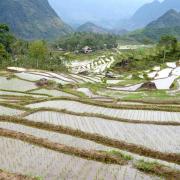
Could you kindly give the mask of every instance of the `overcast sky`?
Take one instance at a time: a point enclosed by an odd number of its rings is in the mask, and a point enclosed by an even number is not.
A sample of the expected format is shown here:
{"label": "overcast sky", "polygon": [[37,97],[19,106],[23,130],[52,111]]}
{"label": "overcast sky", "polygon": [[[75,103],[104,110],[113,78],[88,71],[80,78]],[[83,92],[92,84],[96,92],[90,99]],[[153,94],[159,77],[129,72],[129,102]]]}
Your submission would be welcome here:
{"label": "overcast sky", "polygon": [[[68,8],[68,6],[74,5],[78,4],[76,5],[91,5],[95,4],[110,5],[119,5],[117,6],[121,5],[121,7],[125,7],[125,5],[127,9],[128,7],[133,8],[137,8],[143,4],[154,1],[152,0],[49,0],[49,1],[55,8],[62,6],[67,5],[67,10]],[[94,8],[96,8],[95,6]]]}
{"label": "overcast sky", "polygon": [[[136,10],[145,3],[151,2],[154,0],[49,0],[50,3],[62,19],[68,22],[79,21],[83,22],[89,20],[89,21],[102,20],[108,20],[115,18],[119,19],[128,18],[132,15],[133,15]],[[164,0],[160,0],[158,1],[162,1]]]}

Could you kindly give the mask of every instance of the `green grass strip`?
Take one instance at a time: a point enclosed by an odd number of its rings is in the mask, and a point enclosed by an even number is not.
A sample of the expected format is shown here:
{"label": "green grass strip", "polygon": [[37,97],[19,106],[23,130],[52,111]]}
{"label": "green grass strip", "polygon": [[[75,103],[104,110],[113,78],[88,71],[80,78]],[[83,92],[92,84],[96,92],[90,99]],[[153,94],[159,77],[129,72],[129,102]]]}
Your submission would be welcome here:
{"label": "green grass strip", "polygon": [[135,162],[134,167],[143,172],[146,173],[162,177],[168,180],[176,180],[180,179],[180,171],[178,170],[173,169],[167,166],[160,164],[156,162],[149,162],[142,160],[137,160],[139,161]]}

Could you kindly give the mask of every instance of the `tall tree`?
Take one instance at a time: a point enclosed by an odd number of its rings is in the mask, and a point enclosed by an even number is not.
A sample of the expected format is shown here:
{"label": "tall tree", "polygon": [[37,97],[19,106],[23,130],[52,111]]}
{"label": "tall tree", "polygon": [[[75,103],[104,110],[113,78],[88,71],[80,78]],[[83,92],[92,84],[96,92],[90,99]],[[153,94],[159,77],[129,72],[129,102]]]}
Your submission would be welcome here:
{"label": "tall tree", "polygon": [[13,42],[15,38],[13,36],[9,31],[9,27],[8,26],[4,24],[0,24],[0,42],[5,48],[7,52],[11,52],[11,45]]}
{"label": "tall tree", "polygon": [[48,50],[47,46],[45,42],[40,40],[36,40],[38,41],[34,41],[30,44],[29,49],[29,54],[32,59],[36,60],[36,66],[38,69],[39,65],[39,62],[43,63],[43,60],[44,62],[48,54]]}
{"label": "tall tree", "polygon": [[2,46],[4,45],[0,43],[0,63],[2,66],[3,59],[7,57],[7,53],[4,46]]}
{"label": "tall tree", "polygon": [[166,57],[166,53],[169,51],[175,52],[177,49],[178,45],[178,41],[174,36],[170,35],[165,35],[161,37],[158,45],[163,49],[164,56],[163,61],[164,64]]}

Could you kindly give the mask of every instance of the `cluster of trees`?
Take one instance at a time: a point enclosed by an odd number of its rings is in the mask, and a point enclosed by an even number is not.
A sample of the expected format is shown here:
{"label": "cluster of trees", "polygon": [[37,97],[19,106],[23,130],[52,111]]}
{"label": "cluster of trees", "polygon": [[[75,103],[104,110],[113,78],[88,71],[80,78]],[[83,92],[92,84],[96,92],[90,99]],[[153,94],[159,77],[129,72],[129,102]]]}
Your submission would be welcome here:
{"label": "cluster of trees", "polygon": [[37,68],[51,70],[66,70],[65,66],[64,65],[64,58],[60,58],[60,57],[53,54],[50,49],[47,43],[47,42],[41,40],[31,41],[26,41],[19,39],[15,38],[10,32],[8,26],[4,24],[0,24],[0,68],[4,68],[8,66],[19,66],[29,68]]}
{"label": "cluster of trees", "polygon": [[54,45],[53,44],[54,48],[61,48],[67,51],[73,51],[77,50],[81,51],[83,47],[88,46],[94,50],[96,50],[109,49],[117,47],[117,38],[115,35],[105,34],[100,34],[81,32],[77,32],[70,35],[60,38]]}
{"label": "cluster of trees", "polygon": [[[176,52],[178,49],[178,40],[173,36],[169,35],[165,35],[163,36],[162,36],[158,44],[158,46],[163,52],[163,62],[164,62],[166,58],[166,54],[169,53],[177,54],[176,53]],[[179,54],[179,51],[178,52]]]}
{"label": "cluster of trees", "polygon": [[[7,25],[0,24],[0,68],[4,68],[8,66],[19,66],[27,68],[36,68],[50,70],[67,70],[65,64],[71,58],[68,58],[68,53],[62,53],[62,54],[54,52],[48,45],[47,42],[41,40],[31,41],[26,41],[17,39],[11,34]],[[123,70],[141,70],[148,69],[158,64],[161,64],[167,61],[175,60],[180,59],[180,45],[177,39],[173,36],[166,35],[168,36],[162,36],[158,43],[155,47],[148,49],[144,49],[130,50],[121,54],[117,54],[116,58],[117,62],[113,67]],[[63,38],[54,44],[55,48],[60,47],[66,50],[70,51],[79,50],[85,46],[88,46],[95,50],[113,48],[117,46],[116,41],[116,36],[110,35],[104,35],[88,33],[75,33],[71,35],[63,37]]]}
{"label": "cluster of trees", "polygon": [[131,50],[127,51],[120,55],[117,55],[116,60],[117,60],[115,66],[114,64],[114,68],[119,70],[122,71],[128,71],[126,70],[135,71],[139,71],[147,69],[151,69],[150,68],[155,66],[156,65],[160,65],[166,62],[173,61],[178,61],[176,60],[180,59],[180,45],[175,37],[170,35],[165,35],[163,36],[162,36],[156,46],[152,47],[153,48],[145,49],[143,48],[135,50]]}
{"label": "cluster of trees", "polygon": [[4,24],[0,24],[0,63],[2,64],[3,59],[7,59],[8,57],[8,53],[11,53],[11,47],[10,47],[13,41],[14,41],[14,37],[9,33],[9,28],[8,26]]}
{"label": "cluster of trees", "polygon": [[105,49],[109,49],[117,47],[116,39],[117,40],[116,36],[112,35],[104,35],[89,33],[75,33],[68,36],[63,37],[55,43],[53,43],[53,47],[45,41],[41,40],[31,41],[27,41],[18,39],[12,35],[10,31],[8,26],[4,24],[0,24],[0,68],[4,68],[8,66],[19,66],[27,68],[36,68],[50,70],[66,70],[65,63],[69,60],[68,56],[66,52],[61,54],[53,52],[53,48],[58,48],[59,47],[64,49],[67,51],[73,51],[78,50],[80,51],[83,47],[87,46],[91,47],[94,51],[99,50]]}

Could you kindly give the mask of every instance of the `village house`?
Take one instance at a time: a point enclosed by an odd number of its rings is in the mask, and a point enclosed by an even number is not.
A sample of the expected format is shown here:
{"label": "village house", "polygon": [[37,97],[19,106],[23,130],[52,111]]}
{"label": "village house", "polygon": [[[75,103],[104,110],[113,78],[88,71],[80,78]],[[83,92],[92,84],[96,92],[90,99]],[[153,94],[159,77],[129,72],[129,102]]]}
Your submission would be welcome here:
{"label": "village house", "polygon": [[82,52],[86,54],[89,53],[93,52],[92,51],[92,48],[88,47],[90,46],[84,46],[86,47],[82,48]]}

